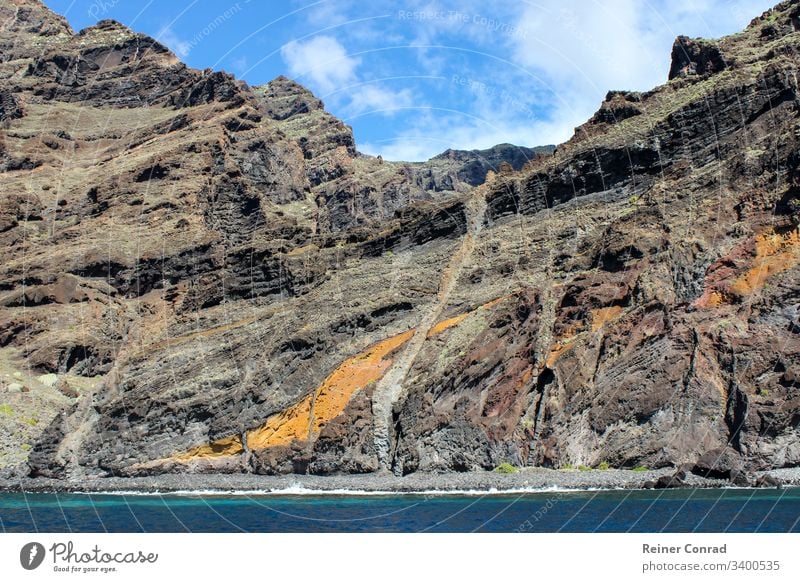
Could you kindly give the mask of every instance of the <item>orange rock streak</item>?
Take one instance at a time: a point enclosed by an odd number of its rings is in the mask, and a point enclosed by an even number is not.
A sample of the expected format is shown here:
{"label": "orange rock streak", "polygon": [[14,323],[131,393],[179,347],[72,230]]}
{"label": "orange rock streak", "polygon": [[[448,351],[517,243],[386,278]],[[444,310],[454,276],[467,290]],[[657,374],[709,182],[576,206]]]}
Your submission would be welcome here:
{"label": "orange rock streak", "polygon": [[389,356],[414,336],[415,330],[410,330],[382,341],[346,361],[330,374],[316,390],[296,404],[268,419],[265,424],[247,433],[247,444],[250,449],[263,449],[281,445],[286,445],[296,440],[309,440],[317,436],[324,425],[341,414],[355,393],[381,378],[391,365],[392,361]]}

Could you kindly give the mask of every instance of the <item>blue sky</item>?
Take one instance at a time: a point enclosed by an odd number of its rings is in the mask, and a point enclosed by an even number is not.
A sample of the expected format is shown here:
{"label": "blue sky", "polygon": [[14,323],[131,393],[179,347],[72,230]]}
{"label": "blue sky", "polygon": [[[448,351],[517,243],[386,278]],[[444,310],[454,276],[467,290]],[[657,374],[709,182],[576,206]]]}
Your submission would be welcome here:
{"label": "blue sky", "polygon": [[666,81],[672,42],[677,35],[715,37],[736,32],[775,3],[771,0],[543,0],[532,1],[450,0],[237,0],[134,1],[130,0],[44,0],[49,7],[66,16],[76,31],[108,17],[161,40],[192,67],[226,70],[256,86],[283,74],[303,83],[325,101],[327,109],[353,127],[359,150],[394,160],[424,160],[448,148],[484,148],[503,141],[528,146],[562,142],[595,111],[609,89],[647,90]]}

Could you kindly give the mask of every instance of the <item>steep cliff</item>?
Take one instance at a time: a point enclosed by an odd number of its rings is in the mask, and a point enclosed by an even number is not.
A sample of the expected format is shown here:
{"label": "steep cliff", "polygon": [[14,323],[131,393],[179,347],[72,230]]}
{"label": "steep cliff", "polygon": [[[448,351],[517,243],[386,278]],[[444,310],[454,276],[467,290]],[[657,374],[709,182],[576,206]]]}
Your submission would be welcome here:
{"label": "steep cliff", "polygon": [[[610,92],[596,114],[553,153],[519,164],[523,149],[478,164],[487,181],[476,186],[474,157],[448,152],[426,164],[393,163],[357,153],[351,131],[306,90],[284,77],[254,89],[226,74],[188,69],[159,43],[108,20],[77,34],[35,0],[1,0],[0,20],[14,22],[0,33],[2,94],[0,237],[6,256],[0,266],[0,343],[5,361],[72,380],[92,378],[40,436],[28,459],[31,474],[61,477],[177,471],[285,472],[462,471],[499,465],[680,465],[722,448],[749,469],[800,464],[798,269],[800,263],[797,81],[799,4],[783,3],[736,35],[716,41],[677,39],[668,83],[646,93]],[[42,384],[28,395],[54,389]]]}

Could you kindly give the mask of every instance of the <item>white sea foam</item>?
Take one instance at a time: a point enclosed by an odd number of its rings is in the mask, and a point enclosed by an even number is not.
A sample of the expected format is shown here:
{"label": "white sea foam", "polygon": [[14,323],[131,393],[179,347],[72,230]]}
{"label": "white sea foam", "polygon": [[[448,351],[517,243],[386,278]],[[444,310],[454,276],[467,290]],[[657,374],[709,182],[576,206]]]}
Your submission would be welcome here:
{"label": "white sea foam", "polygon": [[502,489],[492,488],[485,490],[430,490],[410,491],[331,489],[318,489],[308,488],[298,483],[284,488],[276,489],[226,490],[213,489],[149,491],[125,490],[113,491],[77,492],[77,494],[92,495],[137,496],[176,496],[199,497],[232,496],[244,497],[339,496],[411,496],[418,497],[467,496],[474,497],[564,493],[578,493],[612,491],[634,491],[633,489],[617,488],[569,488],[553,486],[541,488],[524,488]]}

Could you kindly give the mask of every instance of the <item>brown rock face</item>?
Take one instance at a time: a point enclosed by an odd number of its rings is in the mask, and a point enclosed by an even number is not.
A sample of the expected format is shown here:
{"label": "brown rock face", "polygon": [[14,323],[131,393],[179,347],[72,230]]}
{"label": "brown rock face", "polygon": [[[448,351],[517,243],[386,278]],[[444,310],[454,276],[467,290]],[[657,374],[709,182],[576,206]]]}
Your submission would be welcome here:
{"label": "brown rock face", "polygon": [[282,77],[254,89],[226,74],[188,69],[159,43],[109,20],[74,35],[64,21],[33,0],[0,0],[1,58],[0,205],[0,357],[69,379],[92,378],[92,384],[67,397],[52,389],[61,408],[27,459],[32,474],[79,478],[89,475],[144,475],[167,471],[284,472],[465,471],[510,462],[520,465],[707,466],[706,456],[723,453],[728,473],[800,464],[799,289],[797,48],[795,4],[785,3],[753,22],[745,33],[713,42],[679,40],[669,83],[644,94],[611,91],[597,113],[550,156],[499,147],[487,152],[448,152],[423,165],[387,162],[357,153],[351,131],[304,88]]}

